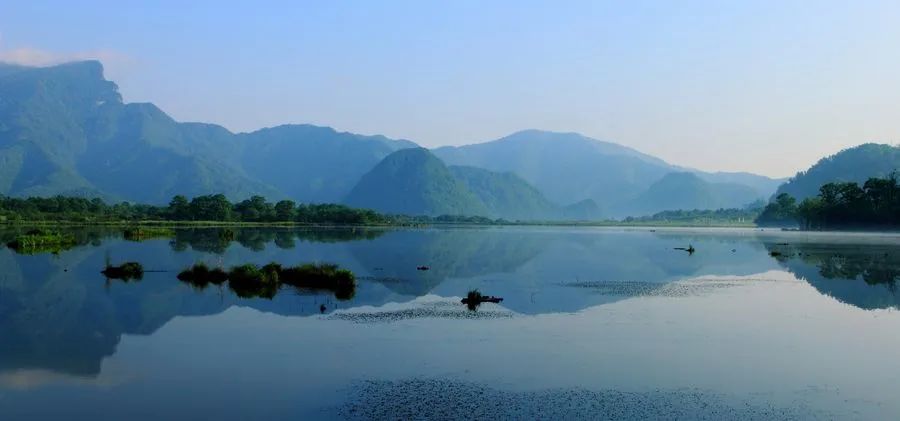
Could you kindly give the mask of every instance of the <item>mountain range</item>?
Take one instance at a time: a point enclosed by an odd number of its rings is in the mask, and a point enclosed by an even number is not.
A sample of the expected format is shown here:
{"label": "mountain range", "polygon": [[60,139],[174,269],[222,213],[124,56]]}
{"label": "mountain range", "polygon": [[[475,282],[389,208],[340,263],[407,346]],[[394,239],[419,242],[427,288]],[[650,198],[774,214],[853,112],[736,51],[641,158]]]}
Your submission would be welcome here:
{"label": "mountain range", "polygon": [[177,122],[151,103],[124,103],[115,84],[104,79],[100,62],[88,61],[43,68],[0,66],[0,194],[15,196],[79,195],[157,204],[166,202],[177,193],[189,196],[222,192],[232,199],[242,199],[255,193],[272,199],[291,198],[306,202],[336,202],[341,200],[361,176],[391,152],[416,145],[407,141],[337,132],[333,129],[306,125],[288,125],[236,135],[218,125]]}
{"label": "mountain range", "polygon": [[116,85],[104,78],[102,65],[94,60],[39,68],[0,64],[0,194],[12,196],[74,195],[161,205],[178,193],[188,197],[221,192],[234,201],[253,195],[311,203],[333,202],[371,208],[379,211],[417,215],[463,214],[512,219],[593,219],[648,214],[667,209],[740,207],[771,196],[783,181],[746,173],[709,173],[677,166],[627,147],[575,134],[528,130],[483,143],[426,150],[411,141],[360,135],[309,125],[286,125],[245,133],[234,133],[214,124],[177,122],[152,103],[124,103]]}

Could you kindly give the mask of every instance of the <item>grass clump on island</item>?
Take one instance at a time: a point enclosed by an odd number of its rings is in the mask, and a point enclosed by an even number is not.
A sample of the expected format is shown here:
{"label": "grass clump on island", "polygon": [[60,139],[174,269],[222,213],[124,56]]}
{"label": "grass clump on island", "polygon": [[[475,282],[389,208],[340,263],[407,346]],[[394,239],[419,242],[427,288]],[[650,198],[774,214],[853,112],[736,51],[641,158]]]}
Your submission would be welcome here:
{"label": "grass clump on island", "polygon": [[220,285],[228,280],[228,274],[220,268],[209,268],[206,264],[201,262],[193,265],[193,266],[179,273],[176,277],[181,281],[189,283],[200,288],[205,288],[208,284]]}
{"label": "grass clump on island", "polygon": [[133,241],[140,241],[159,238],[170,238],[175,236],[176,234],[174,230],[170,228],[164,227],[140,226],[133,226],[124,229],[123,236],[126,240]]}
{"label": "grass clump on island", "polygon": [[246,264],[233,267],[227,272],[219,268],[211,269],[203,263],[198,263],[180,273],[177,278],[202,289],[210,284],[223,284],[227,279],[229,289],[242,298],[273,298],[283,285],[304,289],[332,291],[338,300],[349,300],[355,295],[356,279],[352,272],[333,264],[304,264],[299,266],[285,267],[277,263],[270,263],[261,267],[253,264]]}
{"label": "grass clump on island", "polygon": [[261,268],[252,264],[246,264],[238,266],[232,268],[228,273],[229,288],[238,296],[242,298],[251,298],[255,297],[272,298],[276,295],[280,287],[278,280],[278,271],[271,268],[271,264]]}
{"label": "grass clump on island", "polygon": [[57,252],[65,249],[73,247],[77,244],[76,238],[73,234],[69,234],[58,232],[39,230],[31,230],[24,234],[16,236],[13,240],[7,243],[7,247],[17,252],[22,253]]}
{"label": "grass clump on island", "polygon": [[106,267],[101,273],[109,279],[116,279],[125,281],[134,280],[140,280],[143,278],[144,272],[143,266],[137,262],[127,262],[117,266],[107,263]]}
{"label": "grass clump on island", "polygon": [[298,266],[285,268],[280,271],[279,275],[282,283],[296,287],[316,290],[319,289],[334,291],[336,298],[340,300],[348,300],[352,298],[355,293],[355,275],[349,270],[340,268],[337,264],[305,264]]}

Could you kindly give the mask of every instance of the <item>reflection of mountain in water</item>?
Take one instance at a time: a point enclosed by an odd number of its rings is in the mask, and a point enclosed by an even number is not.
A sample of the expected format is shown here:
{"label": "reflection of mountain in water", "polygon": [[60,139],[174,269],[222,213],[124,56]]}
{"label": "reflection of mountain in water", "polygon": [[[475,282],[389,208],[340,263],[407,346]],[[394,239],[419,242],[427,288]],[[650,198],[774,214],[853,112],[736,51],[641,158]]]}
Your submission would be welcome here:
{"label": "reflection of mountain in water", "polygon": [[[199,292],[175,279],[178,270],[198,260],[210,260],[200,253],[172,251],[166,239],[137,243],[108,239],[101,247],[83,246],[58,254],[19,255],[8,249],[0,249],[0,372],[17,369],[45,369],[76,375],[94,375],[99,373],[102,358],[113,354],[122,334],[151,334],[175,317],[216,314],[236,305],[286,315],[305,315],[320,314],[320,304],[325,304],[328,311],[351,305],[371,304],[375,306],[389,301],[395,296],[379,285],[362,284],[351,303],[336,302],[329,293],[316,293],[286,289],[272,300],[259,299],[241,300],[227,290],[214,287]],[[142,281],[126,283],[105,280],[99,272],[108,254],[116,261],[132,260],[142,262],[147,269],[167,271],[147,273]],[[249,257],[243,252],[235,255],[235,262],[223,262],[226,266],[246,262]],[[270,256],[267,260],[288,260],[268,252],[259,254]],[[275,252],[284,251],[270,246]]]}
{"label": "reflection of mountain in water", "polygon": [[[414,296],[423,296],[449,278],[471,277],[512,271],[534,257],[547,246],[547,239],[514,230],[492,229],[457,229],[453,230],[405,230],[391,232],[376,242],[348,244],[355,259],[371,271],[374,279],[399,294]],[[429,270],[417,270],[421,266],[427,266]]]}
{"label": "reflection of mountain in water", "polygon": [[[430,292],[443,297],[463,296],[470,287],[505,298],[504,306],[518,313],[572,312],[637,295],[647,290],[573,287],[572,282],[649,284],[653,289],[675,280],[704,275],[747,275],[766,271],[778,266],[754,237],[700,235],[582,229],[503,228],[435,230],[317,230],[233,228],[178,230],[175,240],[161,239],[137,243],[120,240],[115,233],[93,236],[92,243],[58,254],[18,255],[7,249],[0,249],[0,371],[26,368],[45,369],[77,375],[95,375],[104,356],[113,354],[122,334],[151,334],[176,316],[213,315],[237,305],[290,316],[318,314],[324,302],[329,313],[333,309],[407,301]],[[264,264],[271,261],[292,265],[304,262],[331,262],[353,270],[361,280],[353,300],[337,303],[328,295],[284,291],[271,300],[259,299],[241,300],[228,291],[213,287],[198,292],[174,279],[177,272],[198,261],[225,267],[246,263]],[[139,261],[148,271],[143,281],[128,283],[106,282],[99,273],[108,255],[114,262]],[[691,243],[698,251],[691,256],[672,248]],[[421,265],[430,266],[428,272],[415,269]]]}
{"label": "reflection of mountain in water", "polygon": [[[676,280],[705,275],[745,275],[767,271],[775,266],[760,246],[747,238],[735,237],[717,238],[679,234],[658,235],[647,231],[629,232],[617,230],[532,230],[525,233],[529,240],[541,245],[538,253],[522,265],[507,268],[502,271],[467,274],[455,274],[432,291],[443,296],[462,295],[470,288],[477,288],[486,293],[504,297],[503,306],[520,313],[535,314],[554,312],[571,312],[640,295]],[[691,242],[698,250],[693,256],[672,249],[677,246],[684,246]],[[511,239],[507,247],[523,239]]]}
{"label": "reflection of mountain in water", "polygon": [[844,303],[864,309],[900,308],[900,291],[897,287],[900,280],[900,247],[880,244],[848,244],[796,243],[778,245],[769,243],[765,245],[770,252],[775,252],[778,262],[797,277],[805,280],[822,294],[830,296]]}

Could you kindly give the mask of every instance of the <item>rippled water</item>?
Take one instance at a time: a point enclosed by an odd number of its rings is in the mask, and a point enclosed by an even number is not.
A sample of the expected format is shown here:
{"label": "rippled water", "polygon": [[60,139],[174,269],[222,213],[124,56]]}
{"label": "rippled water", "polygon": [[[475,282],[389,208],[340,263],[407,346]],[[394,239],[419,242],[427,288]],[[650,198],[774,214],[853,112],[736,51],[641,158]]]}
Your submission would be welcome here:
{"label": "rippled water", "polygon": [[[23,254],[0,246],[0,419],[367,419],[371,418],[628,419],[831,419],[835,418],[898,419],[900,407],[894,396],[900,385],[900,314],[896,310],[900,301],[900,237],[893,235],[804,233],[750,230],[609,229],[587,228],[471,228],[404,230],[181,229],[173,239],[126,242],[117,230],[75,229],[79,245],[63,251]],[[342,302],[329,292],[284,288],[273,298],[238,299],[227,287],[196,288],[176,280],[177,272],[198,261],[225,268],[240,264],[332,262],[354,271],[359,282],[353,298]],[[107,262],[139,261],[147,271],[140,281],[107,280],[99,272]],[[472,288],[505,298],[501,304],[485,303],[473,313],[458,301]],[[692,254],[673,249],[690,245],[697,250]],[[0,239],[14,235],[6,228]]]}

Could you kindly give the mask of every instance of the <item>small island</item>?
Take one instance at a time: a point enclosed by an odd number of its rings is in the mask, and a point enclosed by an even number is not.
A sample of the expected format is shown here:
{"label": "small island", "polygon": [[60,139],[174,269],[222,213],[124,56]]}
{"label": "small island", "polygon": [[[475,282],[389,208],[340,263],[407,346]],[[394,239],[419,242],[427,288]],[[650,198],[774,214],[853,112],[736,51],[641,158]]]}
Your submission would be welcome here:
{"label": "small island", "polygon": [[179,273],[177,278],[201,290],[211,284],[220,285],[228,281],[228,287],[240,298],[273,298],[284,285],[300,289],[319,291],[320,290],[332,292],[337,300],[350,300],[355,294],[356,278],[353,272],[330,263],[309,263],[296,266],[286,267],[274,262],[261,266],[246,264],[233,267],[227,272],[220,268],[210,268],[202,261]]}

